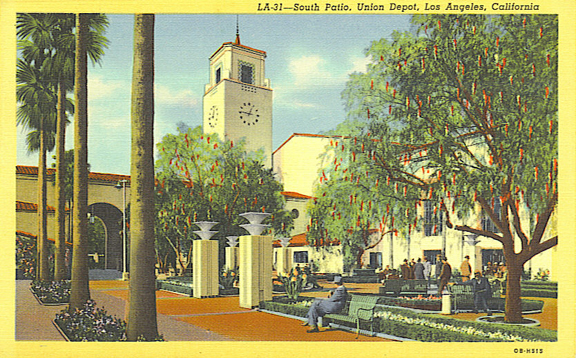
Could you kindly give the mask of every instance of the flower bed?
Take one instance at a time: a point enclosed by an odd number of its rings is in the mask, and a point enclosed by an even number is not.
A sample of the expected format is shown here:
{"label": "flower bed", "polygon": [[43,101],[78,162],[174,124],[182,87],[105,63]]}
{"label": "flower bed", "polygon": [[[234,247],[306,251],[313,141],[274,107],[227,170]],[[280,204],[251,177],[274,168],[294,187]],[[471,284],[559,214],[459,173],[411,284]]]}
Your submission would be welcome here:
{"label": "flower bed", "polygon": [[[375,331],[384,334],[397,336],[425,342],[475,342],[538,341],[557,341],[557,332],[539,328],[495,325],[487,323],[465,321],[433,314],[424,314],[412,312],[408,309],[388,307],[378,305],[375,314],[376,320]],[[271,301],[264,301],[259,304],[262,309],[304,318],[313,299],[303,298],[295,304],[290,304],[278,297]],[[350,326],[348,322],[334,320],[334,323],[345,326]],[[390,298],[381,297],[381,303],[385,305]],[[362,322],[361,329],[369,329]]]}
{"label": "flower bed", "polygon": [[108,315],[105,310],[95,307],[95,301],[89,300],[82,309],[71,310],[67,308],[61,311],[61,313],[57,314],[54,322],[68,341],[126,341],[126,323],[122,320]]}
{"label": "flower bed", "polygon": [[420,295],[415,297],[399,297],[395,298],[387,297],[383,297],[380,302],[383,304],[391,305],[395,305],[403,307],[424,310],[436,311],[440,311],[442,306],[441,297],[432,296],[424,296]]}
{"label": "flower bed", "polygon": [[309,298],[299,297],[297,303],[291,303],[291,299],[285,296],[281,296],[277,297],[273,297],[273,301],[261,301],[259,305],[260,309],[277,312],[289,315],[300,317],[306,317],[306,315],[310,306],[314,300],[313,298]]}
{"label": "flower bed", "polygon": [[487,342],[510,341],[557,341],[557,332],[538,328],[524,327],[504,327],[487,323],[466,321],[434,315],[426,315],[414,313],[404,310],[389,308],[385,308],[378,311],[375,315],[379,320],[381,332],[427,342],[458,342],[481,341]]}
{"label": "flower bed", "polygon": [[31,290],[34,295],[41,304],[50,305],[54,305],[65,304],[69,302],[70,292],[70,280],[56,281],[39,281],[35,280],[31,282],[30,287]]}
{"label": "flower bed", "polygon": [[183,277],[179,278],[172,278],[164,280],[156,280],[156,290],[164,290],[177,293],[185,294],[192,297],[193,291],[193,285],[191,277]]}

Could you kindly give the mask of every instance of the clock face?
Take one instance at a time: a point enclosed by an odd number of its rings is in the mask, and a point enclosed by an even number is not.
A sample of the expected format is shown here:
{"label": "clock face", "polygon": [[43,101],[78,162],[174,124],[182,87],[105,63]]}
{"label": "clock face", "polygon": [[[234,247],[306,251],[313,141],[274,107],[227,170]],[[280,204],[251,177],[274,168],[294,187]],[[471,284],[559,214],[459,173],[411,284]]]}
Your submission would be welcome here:
{"label": "clock face", "polygon": [[239,118],[243,124],[250,126],[257,124],[260,118],[259,110],[253,103],[249,102],[244,102],[239,108]]}
{"label": "clock face", "polygon": [[217,106],[212,106],[209,111],[208,116],[208,125],[212,128],[213,128],[217,125],[219,117],[218,108]]}

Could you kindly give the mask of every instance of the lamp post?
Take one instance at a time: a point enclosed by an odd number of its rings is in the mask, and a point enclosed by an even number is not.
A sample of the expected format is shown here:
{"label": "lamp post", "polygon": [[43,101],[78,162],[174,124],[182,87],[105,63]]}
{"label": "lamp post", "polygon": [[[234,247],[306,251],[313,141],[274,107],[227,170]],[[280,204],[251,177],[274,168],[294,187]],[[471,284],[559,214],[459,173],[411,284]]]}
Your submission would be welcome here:
{"label": "lamp post", "polygon": [[123,211],[122,209],[123,224],[122,232],[123,238],[123,243],[122,247],[123,255],[122,254],[123,260],[123,265],[122,280],[128,280],[128,275],[126,261],[126,212],[125,214],[126,208],[126,184],[129,180],[123,179],[118,182],[116,186],[117,189],[123,188]]}

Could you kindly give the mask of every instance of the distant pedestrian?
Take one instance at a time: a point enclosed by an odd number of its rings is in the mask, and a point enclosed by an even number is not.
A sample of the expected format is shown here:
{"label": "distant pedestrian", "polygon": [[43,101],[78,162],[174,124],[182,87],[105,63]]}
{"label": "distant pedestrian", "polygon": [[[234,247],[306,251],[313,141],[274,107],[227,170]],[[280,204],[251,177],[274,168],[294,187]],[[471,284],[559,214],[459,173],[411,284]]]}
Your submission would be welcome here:
{"label": "distant pedestrian", "polygon": [[404,262],[400,267],[402,278],[406,280],[410,278],[410,268],[407,259],[404,259]]}
{"label": "distant pedestrian", "polygon": [[442,256],[443,255],[439,254],[436,256],[435,271],[435,277],[438,281],[439,280],[442,267]]}
{"label": "distant pedestrian", "polygon": [[424,273],[424,266],[421,261],[421,257],[420,259],[419,257],[415,265],[414,266],[414,276],[416,280],[422,280],[425,278]]}
{"label": "distant pedestrian", "polygon": [[440,278],[438,290],[438,295],[441,296],[444,289],[445,288],[446,288],[451,277],[452,276],[451,267],[446,257],[442,257],[442,267],[440,275]]}
{"label": "distant pedestrian", "polygon": [[415,272],[414,274],[415,264],[416,264],[413,258],[412,258],[409,264],[410,271],[409,274],[409,279],[415,279]]}
{"label": "distant pedestrian", "polygon": [[462,282],[465,282],[469,280],[472,272],[470,263],[469,262],[469,258],[470,258],[467,254],[464,258],[464,260],[461,265],[460,269],[462,278]]}
{"label": "distant pedestrian", "polygon": [[430,262],[426,256],[425,255],[423,260],[424,260],[423,264],[424,268],[423,274],[425,279],[428,280],[430,279],[431,269],[432,266]]}

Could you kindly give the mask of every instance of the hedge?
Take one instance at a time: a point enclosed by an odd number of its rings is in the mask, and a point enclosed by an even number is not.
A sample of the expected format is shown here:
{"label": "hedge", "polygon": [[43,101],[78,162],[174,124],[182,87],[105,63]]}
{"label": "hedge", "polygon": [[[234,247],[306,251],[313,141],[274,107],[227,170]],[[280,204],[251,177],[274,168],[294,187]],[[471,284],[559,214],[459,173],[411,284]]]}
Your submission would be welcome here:
{"label": "hedge", "polygon": [[302,305],[297,305],[271,301],[261,301],[259,305],[260,309],[272,311],[286,314],[299,317],[306,317],[309,308]]}
{"label": "hedge", "polygon": [[[519,326],[517,325],[493,324],[481,322],[474,322],[459,320],[454,318],[446,317],[434,314],[420,314],[401,309],[391,308],[382,308],[378,307],[376,311],[386,311],[413,319],[423,318],[438,324],[450,325],[450,326],[467,329],[472,328],[494,333],[499,332],[510,335],[516,335],[521,337],[526,340],[537,341],[557,341],[557,332],[552,330],[548,330],[540,328]],[[405,335],[401,335],[397,332],[391,331],[381,331],[385,333],[418,340],[423,340],[412,329]],[[443,335],[453,331],[436,329]],[[489,341],[489,338],[482,338],[482,341]],[[412,328],[417,325],[407,325]],[[477,337],[473,337],[475,341]]]}
{"label": "hedge", "polygon": [[531,286],[536,286],[540,288],[548,288],[546,289],[558,288],[558,282],[554,281],[545,281],[531,280],[527,280],[525,281],[521,281],[521,285],[524,287]]}
{"label": "hedge", "polygon": [[553,298],[557,298],[558,296],[558,292],[557,290],[535,289],[526,289],[522,288],[521,292],[521,296],[526,297],[534,297]]}
{"label": "hedge", "polygon": [[[510,325],[465,321],[433,314],[418,314],[407,309],[377,306],[376,311],[376,316],[388,313],[402,316],[410,320],[425,320],[435,325],[453,327],[444,329],[436,328],[414,323],[413,324],[385,319],[377,317],[375,327],[376,332],[427,342],[466,342],[481,341],[485,342],[502,341],[510,341],[505,338],[501,338],[497,336],[520,336],[523,340],[538,341],[557,341],[557,332],[539,328]],[[309,308],[303,305],[291,305],[277,301],[266,301],[260,302],[260,309],[273,311],[304,318]],[[465,333],[478,330],[496,335],[497,337],[486,337]],[[345,326],[350,326],[349,322],[343,322],[332,318],[332,322]],[[368,329],[368,325],[362,321],[361,328]],[[456,330],[466,331],[461,332]]]}

